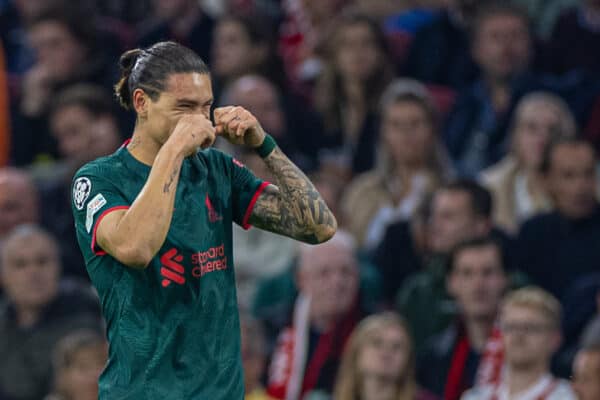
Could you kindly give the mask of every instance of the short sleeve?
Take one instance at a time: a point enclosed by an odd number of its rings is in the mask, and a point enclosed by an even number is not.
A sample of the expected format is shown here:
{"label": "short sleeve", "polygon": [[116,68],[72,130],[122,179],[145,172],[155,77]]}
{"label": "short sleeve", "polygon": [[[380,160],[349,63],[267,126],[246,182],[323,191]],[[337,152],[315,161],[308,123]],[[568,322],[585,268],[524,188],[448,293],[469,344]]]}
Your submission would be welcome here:
{"label": "short sleeve", "polygon": [[235,158],[229,157],[232,170],[232,198],[233,216],[234,222],[246,229],[250,228],[249,219],[255,204],[263,190],[269,185],[269,182],[263,181],[255,176],[250,170]]}
{"label": "short sleeve", "polygon": [[100,220],[112,211],[129,208],[129,204],[114,183],[100,171],[84,167],[75,175],[72,185],[72,192],[71,204],[74,217],[77,238],[83,255],[86,262],[94,256],[98,256],[106,254],[96,243],[96,230]]}

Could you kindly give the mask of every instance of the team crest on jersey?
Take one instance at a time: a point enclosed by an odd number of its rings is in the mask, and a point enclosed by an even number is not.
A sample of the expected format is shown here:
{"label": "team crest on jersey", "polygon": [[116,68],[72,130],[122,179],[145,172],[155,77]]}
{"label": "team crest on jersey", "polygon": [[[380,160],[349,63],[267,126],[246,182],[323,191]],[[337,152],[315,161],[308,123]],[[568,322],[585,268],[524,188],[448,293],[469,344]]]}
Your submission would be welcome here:
{"label": "team crest on jersey", "polygon": [[85,202],[89,196],[91,192],[91,182],[88,178],[84,177],[80,177],[74,182],[73,191],[73,200],[75,205],[78,210],[82,210],[84,206]]}

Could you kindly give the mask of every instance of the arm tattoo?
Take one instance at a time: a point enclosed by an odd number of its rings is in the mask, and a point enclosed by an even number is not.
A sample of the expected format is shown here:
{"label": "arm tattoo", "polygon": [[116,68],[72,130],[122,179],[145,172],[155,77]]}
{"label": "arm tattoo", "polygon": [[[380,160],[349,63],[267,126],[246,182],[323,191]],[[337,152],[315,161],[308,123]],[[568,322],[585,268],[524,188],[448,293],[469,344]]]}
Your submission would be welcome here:
{"label": "arm tattoo", "polygon": [[314,186],[306,176],[285,155],[277,146],[270,155],[265,158],[265,162],[275,178],[277,186],[269,185],[260,196],[254,207],[250,222],[257,227],[273,232],[285,235],[304,242],[313,243],[319,243],[325,241],[335,232],[337,225],[335,218]]}
{"label": "arm tattoo", "polygon": [[171,187],[179,171],[179,169],[177,168],[175,168],[169,177],[168,181],[164,184],[163,189],[163,193],[169,193],[171,189]]}

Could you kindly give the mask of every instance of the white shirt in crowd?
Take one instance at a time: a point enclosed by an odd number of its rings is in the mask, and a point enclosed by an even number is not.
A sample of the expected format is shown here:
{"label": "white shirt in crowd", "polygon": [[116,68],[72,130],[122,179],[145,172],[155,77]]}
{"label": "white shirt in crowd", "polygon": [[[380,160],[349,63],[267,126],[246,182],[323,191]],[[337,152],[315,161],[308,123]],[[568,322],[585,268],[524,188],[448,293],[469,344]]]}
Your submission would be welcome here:
{"label": "white shirt in crowd", "polygon": [[540,378],[537,382],[528,389],[510,396],[508,386],[504,381],[497,386],[486,385],[486,386],[476,387],[466,392],[461,398],[461,400],[578,400],[570,385],[567,381],[554,378],[551,374],[546,374]]}

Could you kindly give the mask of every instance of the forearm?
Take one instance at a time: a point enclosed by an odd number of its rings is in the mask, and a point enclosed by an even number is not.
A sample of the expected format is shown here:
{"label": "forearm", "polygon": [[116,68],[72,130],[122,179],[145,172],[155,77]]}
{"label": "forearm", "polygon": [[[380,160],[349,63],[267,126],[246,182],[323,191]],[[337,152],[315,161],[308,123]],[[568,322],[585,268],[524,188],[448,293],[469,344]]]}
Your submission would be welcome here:
{"label": "forearm", "polygon": [[270,171],[274,177],[277,188],[270,189],[256,205],[251,222],[258,227],[286,235],[308,243],[319,243],[327,240],[334,234],[337,227],[336,219],[312,183],[299,168],[290,161],[277,146],[264,160]]}
{"label": "forearm", "polygon": [[146,183],[137,197],[115,227],[111,241],[123,244],[129,248],[142,254],[142,259],[151,259],[158,251],[164,242],[171,223],[174,205],[175,195],[184,156],[167,145],[164,145],[157,155]]}

